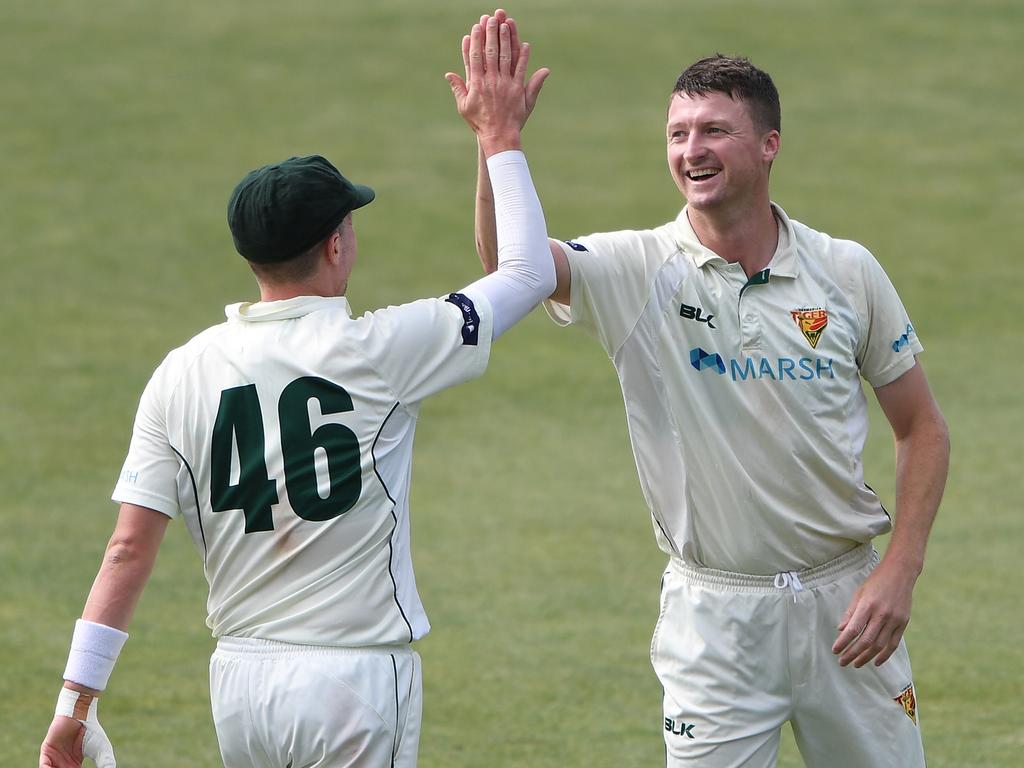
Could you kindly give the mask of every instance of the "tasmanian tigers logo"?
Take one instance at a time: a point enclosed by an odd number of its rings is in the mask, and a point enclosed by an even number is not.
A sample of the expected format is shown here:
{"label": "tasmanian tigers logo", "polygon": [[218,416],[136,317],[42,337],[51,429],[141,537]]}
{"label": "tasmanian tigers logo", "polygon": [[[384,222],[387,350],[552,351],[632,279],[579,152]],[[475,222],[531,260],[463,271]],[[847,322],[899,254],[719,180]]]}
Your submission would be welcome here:
{"label": "tasmanian tigers logo", "polygon": [[898,696],[894,698],[894,701],[902,706],[907,716],[916,724],[918,723],[917,716],[917,709],[915,692],[912,684],[906,687]]}
{"label": "tasmanian tigers logo", "polygon": [[804,308],[791,310],[791,316],[812,348],[816,348],[822,334],[828,324],[828,311],[820,308]]}

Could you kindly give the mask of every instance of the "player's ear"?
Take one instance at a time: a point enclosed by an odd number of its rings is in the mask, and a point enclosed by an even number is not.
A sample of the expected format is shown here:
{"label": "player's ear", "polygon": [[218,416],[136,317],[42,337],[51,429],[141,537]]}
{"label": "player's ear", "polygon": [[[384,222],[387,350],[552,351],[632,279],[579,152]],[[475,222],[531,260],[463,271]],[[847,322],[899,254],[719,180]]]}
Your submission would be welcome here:
{"label": "player's ear", "polygon": [[337,265],[340,261],[342,257],[342,239],[339,231],[334,231],[327,239],[324,243],[323,250],[323,255],[331,265]]}
{"label": "player's ear", "polygon": [[779,131],[772,129],[765,135],[763,143],[763,157],[764,161],[770,164],[776,157],[781,148],[781,136]]}

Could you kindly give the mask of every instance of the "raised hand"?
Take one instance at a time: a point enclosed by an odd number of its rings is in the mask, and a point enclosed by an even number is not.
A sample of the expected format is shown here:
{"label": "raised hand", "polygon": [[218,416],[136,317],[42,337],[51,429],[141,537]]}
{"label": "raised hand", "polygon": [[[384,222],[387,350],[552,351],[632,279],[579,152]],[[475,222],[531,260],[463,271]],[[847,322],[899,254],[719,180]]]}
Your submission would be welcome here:
{"label": "raised hand", "polygon": [[549,71],[541,69],[526,84],[525,75],[530,51],[528,43],[520,43],[514,21],[510,24],[504,12],[499,9],[493,17],[483,16],[462,41],[463,59],[466,71],[465,79],[452,72],[446,74],[459,112],[477,135],[485,154],[520,148],[520,132],[536,101],[537,95]]}
{"label": "raised hand", "polygon": [[[548,68],[541,68],[530,77],[525,86],[526,94],[527,114],[532,113],[540,91],[550,71]],[[507,15],[503,9],[497,9],[494,15],[499,24],[507,23],[510,30],[510,45],[512,56],[512,66],[514,70],[517,66],[521,44],[516,21]],[[464,50],[464,63],[466,59],[466,50]]]}

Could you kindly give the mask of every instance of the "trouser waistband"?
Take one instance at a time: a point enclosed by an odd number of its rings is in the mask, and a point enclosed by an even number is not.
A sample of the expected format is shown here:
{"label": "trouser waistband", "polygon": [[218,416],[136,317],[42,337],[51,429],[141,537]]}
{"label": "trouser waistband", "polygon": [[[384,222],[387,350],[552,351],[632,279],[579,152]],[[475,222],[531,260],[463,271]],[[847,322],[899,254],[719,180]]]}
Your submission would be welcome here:
{"label": "trouser waistband", "polygon": [[858,546],[825,563],[798,571],[785,571],[772,575],[750,575],[690,565],[675,557],[670,559],[670,567],[690,583],[741,592],[773,592],[786,587],[792,588],[796,585],[795,591],[810,589],[833,582],[846,575],[855,572],[877,560],[878,554],[869,542]]}
{"label": "trouser waistband", "polygon": [[216,653],[220,656],[236,656],[274,658],[292,657],[299,655],[339,656],[344,655],[383,655],[412,653],[411,645],[390,645],[347,647],[297,644],[271,640],[230,636],[222,636],[218,638]]}

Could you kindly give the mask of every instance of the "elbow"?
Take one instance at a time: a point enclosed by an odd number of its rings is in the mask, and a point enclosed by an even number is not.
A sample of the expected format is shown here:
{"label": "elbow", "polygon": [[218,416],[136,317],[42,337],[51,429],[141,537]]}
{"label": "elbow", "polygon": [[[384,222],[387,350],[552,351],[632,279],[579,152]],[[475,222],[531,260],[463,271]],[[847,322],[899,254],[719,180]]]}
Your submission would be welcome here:
{"label": "elbow", "polygon": [[936,433],[940,444],[944,450],[948,461],[948,457],[951,451],[951,442],[949,426],[942,414],[938,412],[936,419]]}
{"label": "elbow", "polygon": [[547,299],[555,293],[558,286],[556,270],[552,262],[549,269],[545,270],[540,283],[540,291],[543,299]]}
{"label": "elbow", "polygon": [[116,532],[108,542],[103,558],[103,564],[105,568],[112,570],[119,570],[136,566],[144,557],[145,547],[137,537]]}

